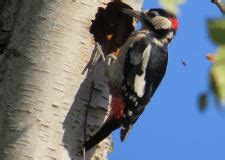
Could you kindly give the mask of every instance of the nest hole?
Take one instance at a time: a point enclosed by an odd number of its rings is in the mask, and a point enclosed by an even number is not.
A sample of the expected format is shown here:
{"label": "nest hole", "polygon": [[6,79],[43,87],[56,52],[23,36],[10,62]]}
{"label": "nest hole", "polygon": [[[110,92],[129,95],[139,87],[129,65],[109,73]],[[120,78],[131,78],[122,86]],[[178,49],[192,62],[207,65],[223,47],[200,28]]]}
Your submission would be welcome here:
{"label": "nest hole", "polygon": [[92,24],[90,29],[90,33],[92,33],[96,42],[98,42],[102,47],[103,51],[105,55],[113,53],[117,53],[119,52],[119,48],[123,45],[134,29],[133,22],[133,18],[129,16],[122,13],[122,8],[126,8],[133,9],[129,5],[122,2],[121,2],[115,1],[117,2],[111,2],[107,4],[106,8],[99,7],[94,20],[92,20]]}

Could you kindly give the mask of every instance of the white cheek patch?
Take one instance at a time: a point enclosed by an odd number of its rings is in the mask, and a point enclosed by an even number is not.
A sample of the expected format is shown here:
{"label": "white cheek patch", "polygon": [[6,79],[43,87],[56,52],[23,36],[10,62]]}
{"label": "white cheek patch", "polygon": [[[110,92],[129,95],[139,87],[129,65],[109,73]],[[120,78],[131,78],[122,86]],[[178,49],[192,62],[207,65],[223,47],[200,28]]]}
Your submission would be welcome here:
{"label": "white cheek patch", "polygon": [[157,16],[155,17],[150,20],[155,27],[155,29],[171,29],[172,27],[172,22],[167,18],[161,16]]}
{"label": "white cheek patch", "polygon": [[145,83],[146,85],[145,78],[145,71],[149,61],[150,55],[151,45],[148,45],[144,51],[142,57],[142,71],[143,71],[142,75],[136,75],[135,77],[134,86],[134,90],[136,93],[138,97],[142,97],[144,95],[145,89]]}

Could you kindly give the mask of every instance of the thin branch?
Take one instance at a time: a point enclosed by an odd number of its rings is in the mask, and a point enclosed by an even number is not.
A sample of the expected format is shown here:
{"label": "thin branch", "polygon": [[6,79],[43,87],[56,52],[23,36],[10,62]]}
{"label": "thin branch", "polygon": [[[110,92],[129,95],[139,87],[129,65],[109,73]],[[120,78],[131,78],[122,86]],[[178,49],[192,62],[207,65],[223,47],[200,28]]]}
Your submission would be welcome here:
{"label": "thin branch", "polygon": [[223,15],[224,13],[225,15],[225,6],[221,0],[211,0],[212,3],[216,4],[218,8],[219,8]]}
{"label": "thin branch", "polygon": [[92,81],[91,84],[91,88],[90,95],[86,109],[85,114],[84,127],[83,134],[84,132],[84,136],[83,139],[85,143],[86,141],[86,131],[87,121],[89,110],[90,104],[92,100],[93,97],[92,96],[94,88],[94,81]]}
{"label": "thin branch", "polygon": [[84,146],[83,149],[83,160],[86,160],[86,152]]}
{"label": "thin branch", "polygon": [[[94,81],[92,81],[91,84],[91,89],[88,103],[86,108],[85,115],[84,125],[83,132],[83,137],[84,135],[83,140],[85,144],[87,137],[86,139],[87,135],[86,137],[87,122],[88,114],[89,110],[88,110],[93,97],[92,96],[94,88]],[[83,160],[86,160],[86,155],[85,151],[86,153],[84,146],[82,150],[83,154]]]}

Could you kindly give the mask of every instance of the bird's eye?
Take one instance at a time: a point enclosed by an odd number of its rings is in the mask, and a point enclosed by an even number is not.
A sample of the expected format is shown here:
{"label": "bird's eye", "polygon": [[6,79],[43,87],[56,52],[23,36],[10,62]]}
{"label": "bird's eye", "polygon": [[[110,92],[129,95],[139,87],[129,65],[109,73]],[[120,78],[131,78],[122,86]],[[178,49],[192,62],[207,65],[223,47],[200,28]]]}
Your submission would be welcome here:
{"label": "bird's eye", "polygon": [[159,13],[155,11],[151,11],[150,14],[150,15],[152,18],[158,16],[159,14]]}

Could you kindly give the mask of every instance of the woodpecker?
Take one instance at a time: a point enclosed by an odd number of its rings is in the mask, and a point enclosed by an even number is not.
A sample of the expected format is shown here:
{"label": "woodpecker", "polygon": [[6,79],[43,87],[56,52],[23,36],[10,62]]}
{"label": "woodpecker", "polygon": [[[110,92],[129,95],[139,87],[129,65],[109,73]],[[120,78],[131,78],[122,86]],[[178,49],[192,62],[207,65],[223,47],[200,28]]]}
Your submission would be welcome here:
{"label": "woodpecker", "polygon": [[134,31],[120,49],[120,53],[115,62],[110,65],[106,71],[106,75],[108,79],[109,86],[112,97],[110,106],[111,108],[109,116],[103,125],[97,133],[83,144],[86,151],[90,149],[109,135],[109,134],[116,129],[121,128],[121,134],[120,132],[121,141],[124,141],[136,121],[143,112],[159,85],[166,72],[168,57],[168,45],[175,35],[178,28],[178,21],[175,15],[168,11],[163,9],[152,9],[145,11],[137,11],[129,9],[123,9],[122,12],[135,18],[141,22],[142,26],[141,30]]}

